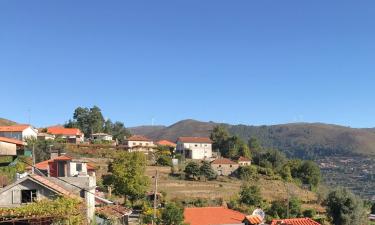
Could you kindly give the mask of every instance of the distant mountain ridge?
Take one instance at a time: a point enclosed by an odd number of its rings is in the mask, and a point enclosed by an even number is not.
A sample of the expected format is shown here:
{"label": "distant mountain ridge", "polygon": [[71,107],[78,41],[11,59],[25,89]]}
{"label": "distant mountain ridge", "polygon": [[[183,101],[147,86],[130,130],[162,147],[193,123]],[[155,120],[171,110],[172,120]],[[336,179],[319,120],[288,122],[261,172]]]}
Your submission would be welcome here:
{"label": "distant mountain ridge", "polygon": [[[246,140],[252,137],[258,138],[265,147],[276,148],[281,150],[291,157],[306,158],[312,159],[335,155],[358,155],[375,156],[375,128],[353,128],[331,124],[317,123],[292,123],[287,124],[264,126],[235,125],[223,124],[232,135],[237,135]],[[180,136],[209,136],[214,126],[221,123],[209,122],[205,122],[189,119],[180,121],[170,126],[142,126],[129,128],[132,133],[143,135],[155,140],[164,139],[174,141]]]}
{"label": "distant mountain ridge", "polygon": [[18,124],[16,122],[6,119],[2,118],[0,118],[0,126],[8,126]]}

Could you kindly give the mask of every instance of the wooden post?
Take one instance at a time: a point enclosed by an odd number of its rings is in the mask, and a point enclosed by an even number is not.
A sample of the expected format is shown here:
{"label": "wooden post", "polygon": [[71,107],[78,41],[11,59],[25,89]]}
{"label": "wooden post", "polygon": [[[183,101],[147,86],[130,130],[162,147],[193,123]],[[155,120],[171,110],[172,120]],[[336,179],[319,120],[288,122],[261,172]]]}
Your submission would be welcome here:
{"label": "wooden post", "polygon": [[153,208],[154,206],[153,213],[153,223],[154,225],[154,220],[156,220],[156,216],[157,202],[157,196],[158,180],[158,170],[155,171],[155,176],[154,197]]}

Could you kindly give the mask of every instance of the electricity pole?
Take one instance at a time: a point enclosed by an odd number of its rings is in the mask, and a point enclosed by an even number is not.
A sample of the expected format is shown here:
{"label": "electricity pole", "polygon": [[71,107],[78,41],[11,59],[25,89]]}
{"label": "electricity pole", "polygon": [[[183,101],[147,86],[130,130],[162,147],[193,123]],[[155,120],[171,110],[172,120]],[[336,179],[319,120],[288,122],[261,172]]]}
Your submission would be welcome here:
{"label": "electricity pole", "polygon": [[152,224],[154,224],[155,219],[156,221],[156,217],[157,201],[157,196],[158,180],[158,170],[155,171],[155,176],[154,191],[154,197],[153,201],[154,199],[153,206],[153,219]]}

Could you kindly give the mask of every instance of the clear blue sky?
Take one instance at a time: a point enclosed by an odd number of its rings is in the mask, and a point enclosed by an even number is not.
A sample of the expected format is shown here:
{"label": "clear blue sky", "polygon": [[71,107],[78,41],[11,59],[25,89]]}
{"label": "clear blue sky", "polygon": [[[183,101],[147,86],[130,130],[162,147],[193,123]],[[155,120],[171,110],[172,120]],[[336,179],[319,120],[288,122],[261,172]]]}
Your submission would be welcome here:
{"label": "clear blue sky", "polygon": [[62,123],[68,120],[76,107],[98,105],[106,117],[122,121],[128,126],[147,124],[155,117],[155,123],[168,125],[182,119],[191,118],[207,121],[252,124],[273,124],[295,122],[324,122],[359,127],[375,127],[375,1],[322,0],[318,1],[266,1],[200,1],[118,1],[26,1],[4,0],[0,2],[0,117],[26,123],[30,112],[32,125],[41,126]]}

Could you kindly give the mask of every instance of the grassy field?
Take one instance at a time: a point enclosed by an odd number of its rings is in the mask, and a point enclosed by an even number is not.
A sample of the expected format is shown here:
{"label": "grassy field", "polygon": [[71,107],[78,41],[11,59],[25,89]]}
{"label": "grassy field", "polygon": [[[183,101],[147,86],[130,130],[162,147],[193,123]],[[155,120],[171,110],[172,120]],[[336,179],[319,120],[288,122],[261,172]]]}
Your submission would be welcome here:
{"label": "grassy field", "polygon": [[[228,201],[237,195],[240,189],[242,182],[235,178],[224,178],[219,181],[192,181],[182,180],[169,176],[170,171],[171,171],[169,167],[162,167],[148,166],[146,174],[151,177],[154,176],[156,170],[158,170],[159,177],[158,182],[158,190],[167,193],[166,199],[179,199],[179,200],[203,198],[208,200],[221,199]],[[263,198],[269,202],[276,200],[286,200],[288,191],[290,197],[295,196],[302,200],[303,203],[302,208],[313,208],[320,212],[324,211],[322,207],[316,203],[317,199],[317,195],[314,193],[300,188],[294,184],[290,183],[285,184],[285,183],[279,180],[268,180],[263,177],[253,183],[260,187]],[[153,185],[150,186],[150,192],[153,188]]]}

